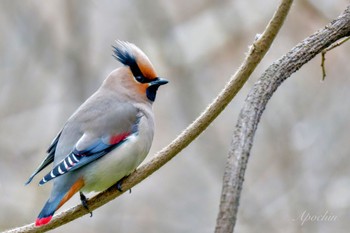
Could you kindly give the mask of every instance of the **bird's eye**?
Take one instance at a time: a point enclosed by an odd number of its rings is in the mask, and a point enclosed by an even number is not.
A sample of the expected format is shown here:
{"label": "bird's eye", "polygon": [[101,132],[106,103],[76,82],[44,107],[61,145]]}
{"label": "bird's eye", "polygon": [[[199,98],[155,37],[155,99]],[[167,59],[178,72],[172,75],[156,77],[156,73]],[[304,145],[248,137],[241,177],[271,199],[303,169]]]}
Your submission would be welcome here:
{"label": "bird's eye", "polygon": [[135,78],[138,82],[143,83],[145,83],[145,78],[142,76],[136,76]]}
{"label": "bird's eye", "polygon": [[136,81],[138,81],[140,83],[148,83],[152,81],[153,80],[151,80],[147,78],[142,75],[137,75],[139,76],[135,76]]}

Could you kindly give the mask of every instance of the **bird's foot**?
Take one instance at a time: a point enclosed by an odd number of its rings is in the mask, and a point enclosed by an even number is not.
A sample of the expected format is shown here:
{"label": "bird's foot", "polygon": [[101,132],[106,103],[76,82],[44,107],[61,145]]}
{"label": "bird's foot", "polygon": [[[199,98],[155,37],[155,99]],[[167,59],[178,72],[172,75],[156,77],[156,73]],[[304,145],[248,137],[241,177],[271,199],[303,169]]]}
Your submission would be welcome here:
{"label": "bird's foot", "polygon": [[92,211],[90,211],[87,203],[87,199],[85,195],[81,192],[80,193],[80,199],[83,206],[90,214],[90,217],[94,216],[93,215]]}
{"label": "bird's foot", "polygon": [[122,187],[123,179],[125,178],[123,178],[116,183],[116,187],[119,192],[123,192]]}
{"label": "bird's foot", "polygon": [[[124,192],[122,188],[122,184],[125,178],[129,177],[127,176],[124,177],[116,183],[116,187],[119,192]],[[131,193],[131,189],[129,189],[129,193]]]}

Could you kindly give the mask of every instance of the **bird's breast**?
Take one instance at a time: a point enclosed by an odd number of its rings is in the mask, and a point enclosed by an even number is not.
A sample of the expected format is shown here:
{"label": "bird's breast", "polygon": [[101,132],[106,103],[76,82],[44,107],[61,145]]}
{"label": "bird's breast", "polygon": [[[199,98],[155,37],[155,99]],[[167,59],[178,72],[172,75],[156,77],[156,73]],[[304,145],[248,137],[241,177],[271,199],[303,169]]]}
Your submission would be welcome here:
{"label": "bird's breast", "polygon": [[128,175],[136,169],[146,157],[150,149],[153,137],[153,129],[148,130],[145,126],[145,122],[140,120],[139,131],[127,137],[125,141],[119,146],[104,156],[94,162],[89,164],[83,169],[82,174],[86,186],[81,190],[87,192],[96,191],[102,191],[117,183],[119,180]]}

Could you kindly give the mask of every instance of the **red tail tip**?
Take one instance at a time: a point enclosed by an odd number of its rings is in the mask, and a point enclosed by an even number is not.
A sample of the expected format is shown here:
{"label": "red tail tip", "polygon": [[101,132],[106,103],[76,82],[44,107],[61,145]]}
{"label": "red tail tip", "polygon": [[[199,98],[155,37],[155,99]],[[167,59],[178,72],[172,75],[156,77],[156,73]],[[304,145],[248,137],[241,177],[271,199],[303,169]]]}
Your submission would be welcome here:
{"label": "red tail tip", "polygon": [[35,224],[35,226],[41,226],[47,224],[52,218],[52,216],[47,216],[49,217],[41,218],[37,218]]}

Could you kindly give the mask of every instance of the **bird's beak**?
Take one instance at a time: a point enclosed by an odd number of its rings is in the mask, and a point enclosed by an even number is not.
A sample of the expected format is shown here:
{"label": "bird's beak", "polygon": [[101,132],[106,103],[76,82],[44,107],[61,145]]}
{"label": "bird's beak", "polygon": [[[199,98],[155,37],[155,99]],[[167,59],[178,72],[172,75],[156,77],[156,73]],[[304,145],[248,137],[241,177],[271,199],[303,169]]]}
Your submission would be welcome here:
{"label": "bird's beak", "polygon": [[150,82],[150,86],[159,86],[167,84],[169,82],[166,80],[158,77],[156,78],[152,81]]}

